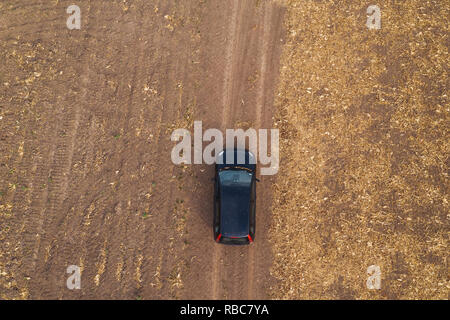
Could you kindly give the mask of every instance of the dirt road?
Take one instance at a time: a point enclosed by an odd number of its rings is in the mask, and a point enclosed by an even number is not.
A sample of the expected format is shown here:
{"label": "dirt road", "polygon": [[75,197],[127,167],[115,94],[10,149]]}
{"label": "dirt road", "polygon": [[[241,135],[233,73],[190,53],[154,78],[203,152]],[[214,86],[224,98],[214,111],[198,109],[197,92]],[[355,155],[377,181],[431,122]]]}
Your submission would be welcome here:
{"label": "dirt road", "polygon": [[[182,298],[193,299],[228,299],[267,298],[267,289],[274,284],[269,272],[273,252],[267,240],[270,217],[270,178],[264,177],[257,190],[257,239],[253,245],[246,247],[226,247],[215,244],[212,238],[212,167],[207,165],[173,166],[170,153],[174,143],[170,141],[170,133],[177,128],[192,128],[193,120],[202,120],[204,128],[271,128],[273,103],[282,38],[282,7],[270,1],[77,1],[82,13],[81,30],[67,30],[65,9],[74,2],[33,0],[19,5],[14,1],[3,1],[0,7],[0,51],[2,63],[0,67],[1,163],[0,298],[63,299],[91,298],[160,299]],[[77,264],[82,270],[81,290],[67,290],[66,267]]]}

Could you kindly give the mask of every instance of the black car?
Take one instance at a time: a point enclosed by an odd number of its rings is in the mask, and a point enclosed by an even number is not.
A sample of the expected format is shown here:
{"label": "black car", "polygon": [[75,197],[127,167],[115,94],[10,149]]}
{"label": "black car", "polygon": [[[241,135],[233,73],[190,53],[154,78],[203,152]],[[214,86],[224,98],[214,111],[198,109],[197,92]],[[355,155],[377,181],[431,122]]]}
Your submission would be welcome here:
{"label": "black car", "polygon": [[256,160],[254,155],[250,151],[241,149],[233,149],[229,150],[224,150],[218,154],[216,161],[215,170],[214,205],[214,238],[217,243],[243,245],[253,242],[255,238],[255,219],[256,185]]}

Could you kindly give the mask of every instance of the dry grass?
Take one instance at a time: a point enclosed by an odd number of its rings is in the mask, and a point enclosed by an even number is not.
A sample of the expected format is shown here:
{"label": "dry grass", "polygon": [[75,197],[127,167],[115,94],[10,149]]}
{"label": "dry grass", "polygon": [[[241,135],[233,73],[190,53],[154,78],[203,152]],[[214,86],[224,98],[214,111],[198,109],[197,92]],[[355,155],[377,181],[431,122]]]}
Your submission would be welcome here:
{"label": "dry grass", "polygon": [[[448,233],[449,229],[448,202],[449,107],[448,100],[448,19],[450,4],[445,1],[386,1],[382,8],[382,29],[377,31],[365,28],[367,4],[356,1],[330,1],[292,0],[287,2],[285,21],[287,41],[283,52],[280,83],[278,92],[276,124],[281,132],[281,166],[274,192],[272,236],[275,258],[272,274],[280,280],[280,286],[271,292],[273,298],[296,299],[355,299],[448,299],[450,285],[448,275]],[[382,274],[381,290],[366,289],[367,267],[374,264],[380,266]]]}

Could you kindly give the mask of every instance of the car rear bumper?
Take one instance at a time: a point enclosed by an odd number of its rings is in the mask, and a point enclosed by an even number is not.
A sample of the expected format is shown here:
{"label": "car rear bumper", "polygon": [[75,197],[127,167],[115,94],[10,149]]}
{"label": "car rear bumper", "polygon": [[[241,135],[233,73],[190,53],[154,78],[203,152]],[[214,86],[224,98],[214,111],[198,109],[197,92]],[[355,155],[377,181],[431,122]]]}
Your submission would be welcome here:
{"label": "car rear bumper", "polygon": [[217,239],[216,237],[216,242],[221,244],[228,245],[248,245],[252,243],[251,238],[247,237],[232,238],[228,237],[218,237]]}

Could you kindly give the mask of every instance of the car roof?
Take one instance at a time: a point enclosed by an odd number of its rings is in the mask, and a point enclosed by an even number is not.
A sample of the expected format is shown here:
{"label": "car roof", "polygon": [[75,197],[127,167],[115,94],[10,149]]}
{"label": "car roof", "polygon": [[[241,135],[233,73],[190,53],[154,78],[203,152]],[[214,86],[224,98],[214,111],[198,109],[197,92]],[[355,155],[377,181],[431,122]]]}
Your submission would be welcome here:
{"label": "car roof", "polygon": [[[221,226],[220,231],[224,237],[246,237],[249,233],[249,219],[250,209],[251,187],[251,181],[249,185],[227,184],[222,183],[219,177],[221,204]],[[241,170],[231,170],[234,171],[239,171],[245,174],[249,174],[248,172]]]}

